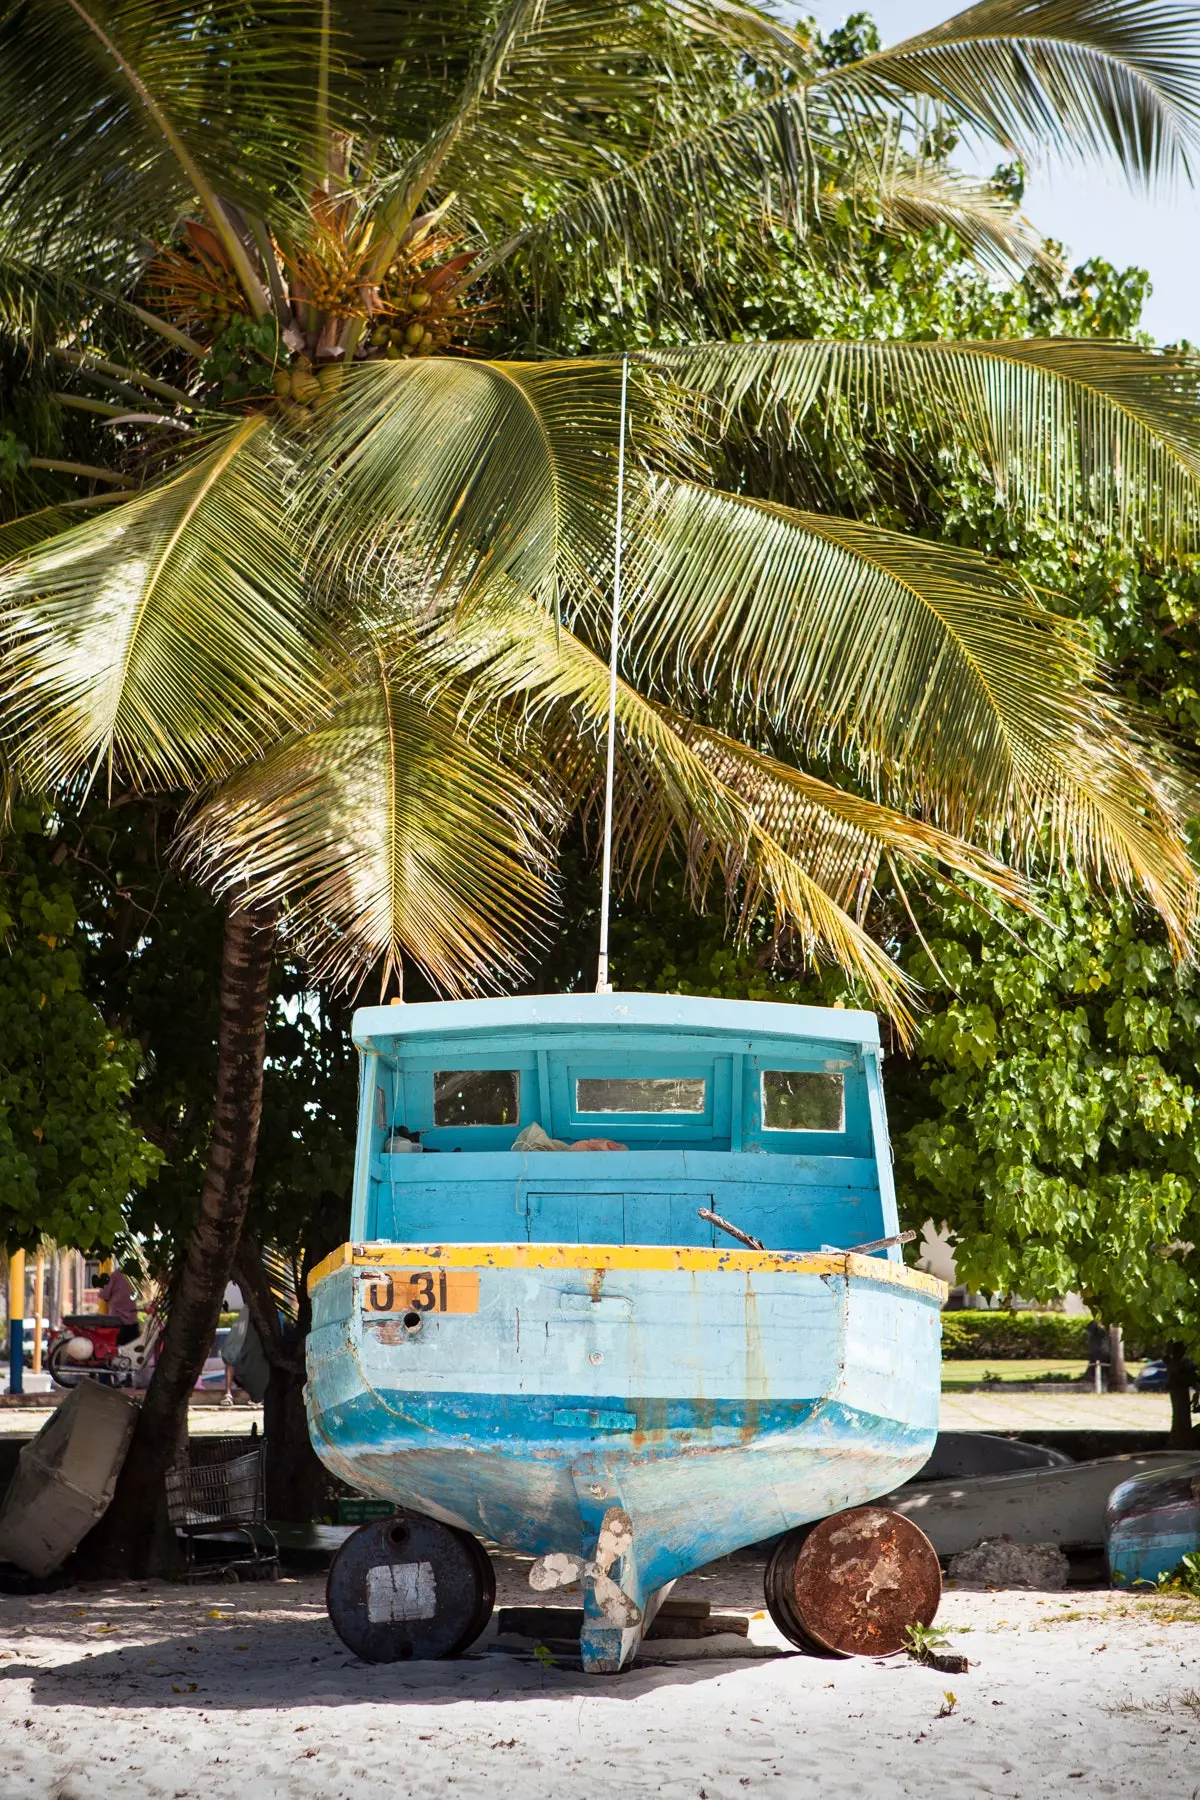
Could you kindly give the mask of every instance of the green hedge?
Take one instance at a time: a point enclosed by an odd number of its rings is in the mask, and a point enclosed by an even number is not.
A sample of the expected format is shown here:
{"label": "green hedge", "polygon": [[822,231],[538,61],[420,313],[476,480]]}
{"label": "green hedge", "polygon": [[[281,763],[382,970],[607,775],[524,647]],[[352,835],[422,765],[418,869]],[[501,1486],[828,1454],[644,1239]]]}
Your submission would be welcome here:
{"label": "green hedge", "polygon": [[1089,1321],[1086,1316],[1070,1316],[1052,1312],[968,1311],[943,1312],[943,1356],[947,1359],[1085,1359],[1087,1355],[1086,1333]]}

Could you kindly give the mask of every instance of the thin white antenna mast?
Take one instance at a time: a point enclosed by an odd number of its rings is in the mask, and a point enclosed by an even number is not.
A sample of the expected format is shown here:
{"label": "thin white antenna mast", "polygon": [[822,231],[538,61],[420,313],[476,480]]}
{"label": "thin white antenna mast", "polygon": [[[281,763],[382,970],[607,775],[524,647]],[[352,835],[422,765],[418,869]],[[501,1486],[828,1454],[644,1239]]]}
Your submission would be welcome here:
{"label": "thin white antenna mast", "polygon": [[608,950],[612,867],[612,843],[618,655],[622,573],[624,483],[628,366],[628,356],[622,358],[615,528],[615,546],[610,641],[606,779],[603,836],[602,881],[599,948],[596,993],[611,993]]}

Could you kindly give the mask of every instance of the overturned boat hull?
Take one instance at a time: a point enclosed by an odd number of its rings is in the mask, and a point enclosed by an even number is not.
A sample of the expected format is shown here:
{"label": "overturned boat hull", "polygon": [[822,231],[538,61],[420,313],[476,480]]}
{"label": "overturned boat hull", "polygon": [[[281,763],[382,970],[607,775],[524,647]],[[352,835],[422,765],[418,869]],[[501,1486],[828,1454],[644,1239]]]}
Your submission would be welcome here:
{"label": "overturned boat hull", "polygon": [[1110,1578],[1115,1586],[1155,1585],[1164,1577],[1171,1577],[1185,1556],[1200,1552],[1200,1458],[1181,1456],[1178,1451],[1161,1456],[1158,1467],[1141,1471],[1114,1488],[1107,1502],[1106,1549]]}

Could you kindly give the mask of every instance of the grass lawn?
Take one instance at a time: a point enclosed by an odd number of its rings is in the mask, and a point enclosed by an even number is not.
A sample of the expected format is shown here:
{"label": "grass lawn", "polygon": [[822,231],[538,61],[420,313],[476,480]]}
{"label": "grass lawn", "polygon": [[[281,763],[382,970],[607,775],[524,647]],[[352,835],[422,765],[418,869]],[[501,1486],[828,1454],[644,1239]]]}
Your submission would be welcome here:
{"label": "grass lawn", "polygon": [[[1074,1380],[1083,1375],[1087,1365],[1084,1360],[1029,1359],[960,1360],[947,1358],[942,1365],[942,1390],[949,1391],[973,1386],[997,1376],[1005,1383],[1028,1383],[1040,1376],[1062,1381]],[[1142,1364],[1130,1362],[1127,1366],[1131,1380],[1140,1372]]]}

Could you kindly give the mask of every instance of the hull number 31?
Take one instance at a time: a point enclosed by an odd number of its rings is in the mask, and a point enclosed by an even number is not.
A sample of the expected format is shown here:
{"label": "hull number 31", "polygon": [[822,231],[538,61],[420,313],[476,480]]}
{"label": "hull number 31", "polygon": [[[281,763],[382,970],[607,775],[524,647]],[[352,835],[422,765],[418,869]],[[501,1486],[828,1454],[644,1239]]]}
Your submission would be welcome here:
{"label": "hull number 31", "polygon": [[374,1314],[414,1311],[420,1313],[476,1313],[479,1309],[479,1276],[477,1271],[437,1270],[397,1271],[373,1277],[364,1283],[364,1311]]}

